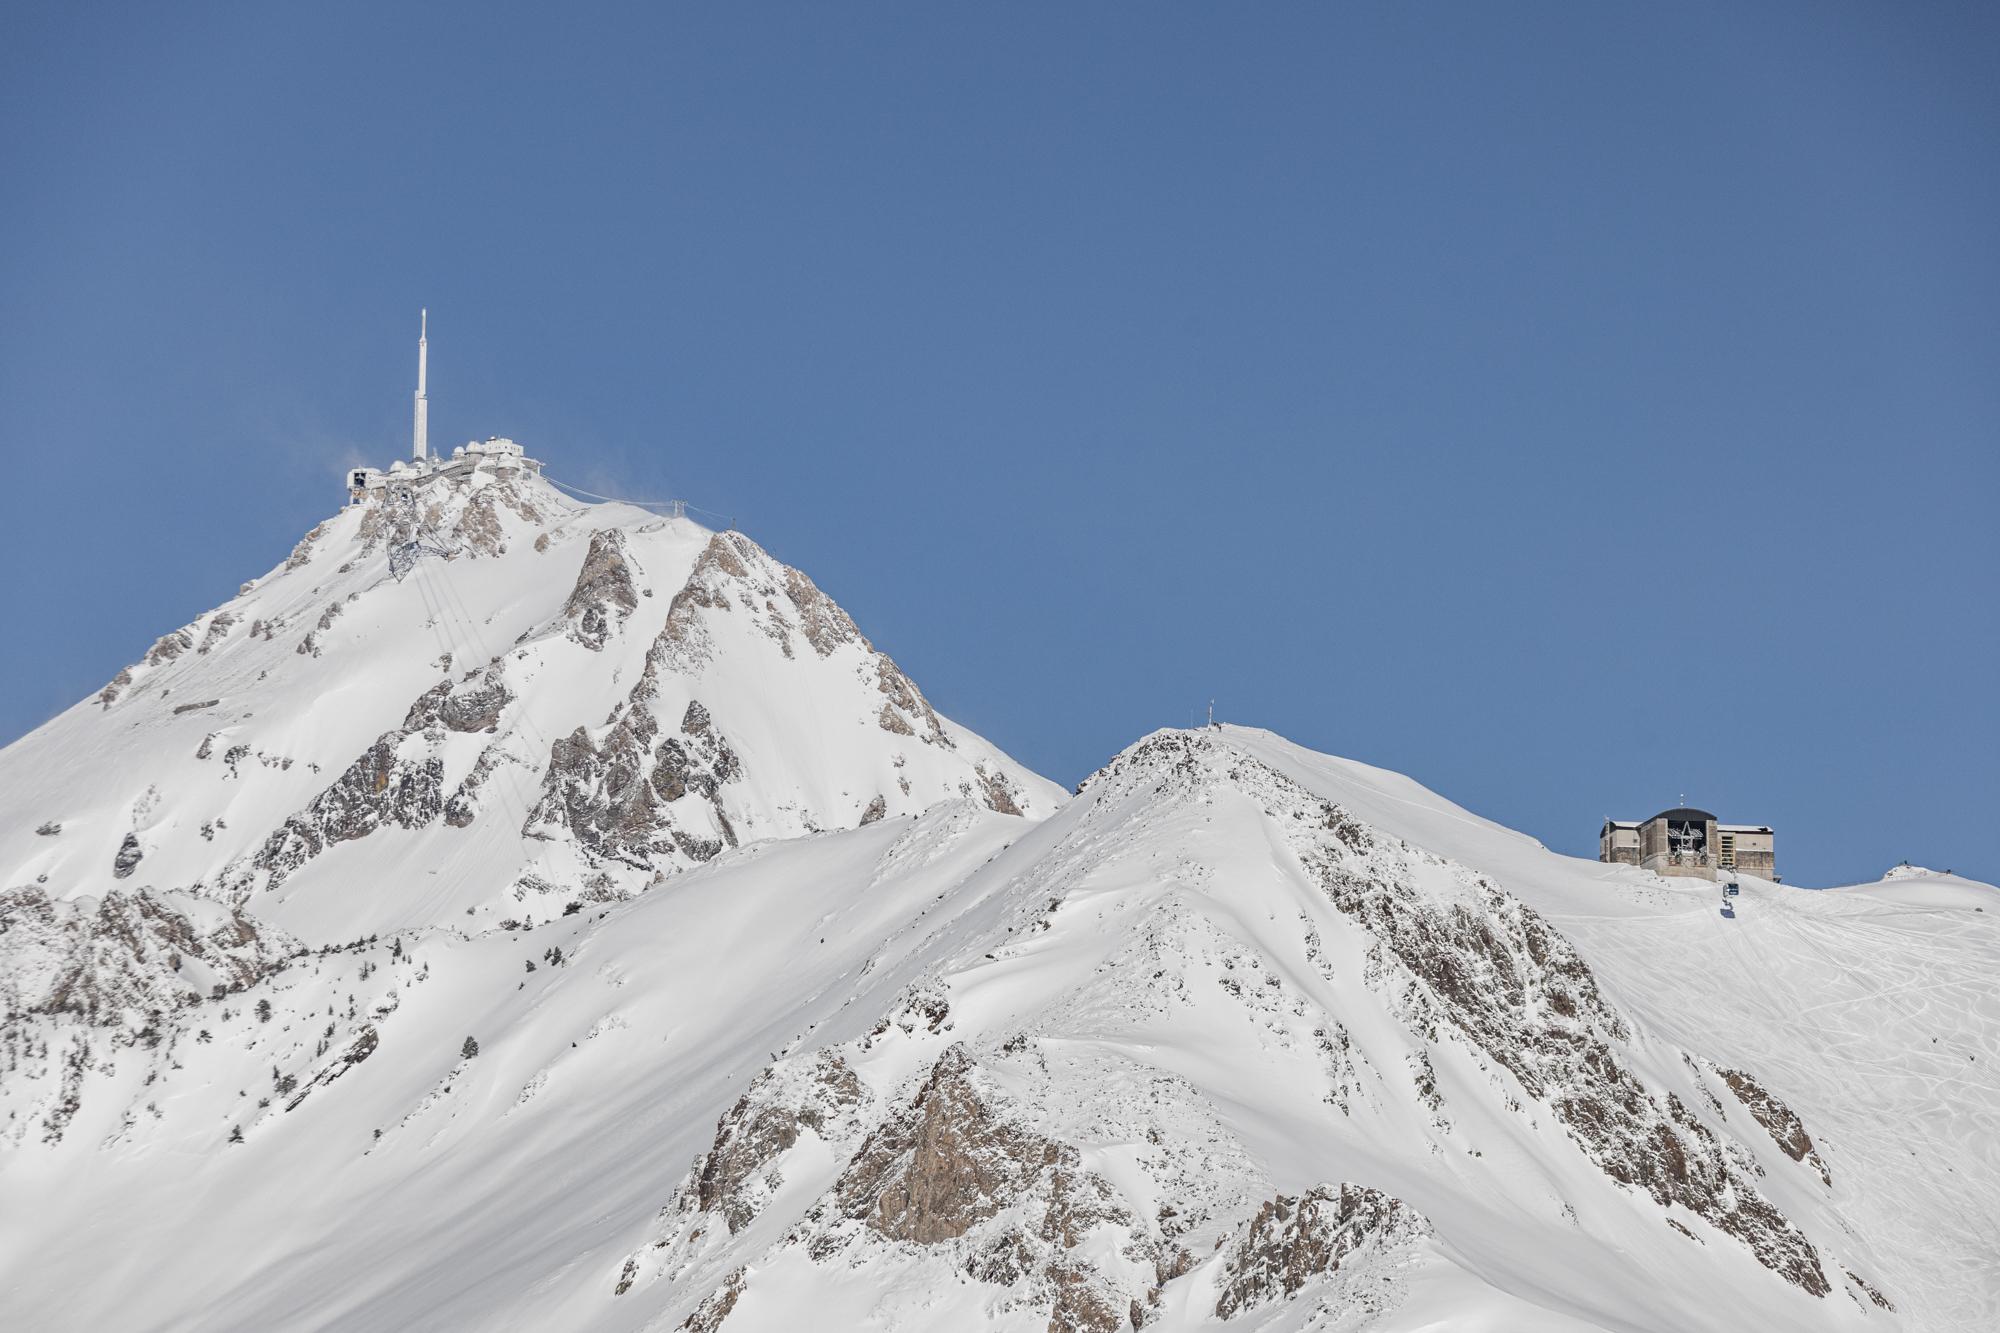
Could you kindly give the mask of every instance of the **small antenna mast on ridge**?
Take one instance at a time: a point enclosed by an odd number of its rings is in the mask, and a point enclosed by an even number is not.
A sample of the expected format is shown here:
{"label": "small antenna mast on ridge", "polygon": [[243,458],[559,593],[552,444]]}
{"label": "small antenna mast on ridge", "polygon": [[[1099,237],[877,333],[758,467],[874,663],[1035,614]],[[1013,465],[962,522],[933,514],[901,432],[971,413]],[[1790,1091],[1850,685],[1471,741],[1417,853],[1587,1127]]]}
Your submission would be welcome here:
{"label": "small antenna mast on ridge", "polygon": [[427,458],[428,451],[427,444],[427,308],[420,310],[419,368],[414,403],[413,458],[420,460]]}

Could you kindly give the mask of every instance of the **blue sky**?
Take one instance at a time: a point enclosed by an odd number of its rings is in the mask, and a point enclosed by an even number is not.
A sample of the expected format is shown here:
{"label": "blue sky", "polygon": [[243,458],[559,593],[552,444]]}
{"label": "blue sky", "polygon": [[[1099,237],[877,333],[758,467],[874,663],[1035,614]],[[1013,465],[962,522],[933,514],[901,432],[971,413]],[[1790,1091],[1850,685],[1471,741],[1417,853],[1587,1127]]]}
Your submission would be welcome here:
{"label": "blue sky", "polygon": [[0,31],[0,440],[9,479],[0,506],[0,739],[30,730],[278,558],[340,500],[339,469],[406,449],[416,307],[432,308],[432,439],[513,435],[567,480],[718,509],[830,590],[948,713],[1072,784],[1140,734],[1201,709],[1401,771],[1563,850],[1592,855],[1598,821],[1689,801],[1778,828],[1781,869],[1803,884],[1870,878],[1902,857],[2000,879],[2000,597],[2000,80],[2000,11],[1989,5],[1333,5],[192,6],[10,5]]}

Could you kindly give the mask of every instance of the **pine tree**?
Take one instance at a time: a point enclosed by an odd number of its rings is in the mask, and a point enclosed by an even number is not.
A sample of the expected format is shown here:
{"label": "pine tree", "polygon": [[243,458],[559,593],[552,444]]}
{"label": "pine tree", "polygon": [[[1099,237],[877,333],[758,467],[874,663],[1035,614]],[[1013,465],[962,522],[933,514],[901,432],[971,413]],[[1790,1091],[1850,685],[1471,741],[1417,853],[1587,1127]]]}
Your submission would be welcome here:
{"label": "pine tree", "polygon": [[461,1049],[461,1058],[470,1059],[476,1057],[479,1053],[479,1045],[472,1036],[466,1037]]}

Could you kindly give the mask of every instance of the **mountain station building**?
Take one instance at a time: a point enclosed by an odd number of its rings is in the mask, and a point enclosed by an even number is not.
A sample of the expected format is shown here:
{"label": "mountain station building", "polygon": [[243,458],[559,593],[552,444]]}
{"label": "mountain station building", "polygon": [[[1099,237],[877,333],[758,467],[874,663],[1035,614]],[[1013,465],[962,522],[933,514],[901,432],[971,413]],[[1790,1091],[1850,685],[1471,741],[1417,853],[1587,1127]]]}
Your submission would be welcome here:
{"label": "mountain station building", "polygon": [[1683,806],[1662,812],[1645,821],[1631,822],[1606,819],[1600,833],[1600,862],[1634,865],[1661,875],[1717,879],[1719,870],[1726,875],[1740,872],[1776,882],[1773,829],[1769,826],[1719,823],[1712,813]]}

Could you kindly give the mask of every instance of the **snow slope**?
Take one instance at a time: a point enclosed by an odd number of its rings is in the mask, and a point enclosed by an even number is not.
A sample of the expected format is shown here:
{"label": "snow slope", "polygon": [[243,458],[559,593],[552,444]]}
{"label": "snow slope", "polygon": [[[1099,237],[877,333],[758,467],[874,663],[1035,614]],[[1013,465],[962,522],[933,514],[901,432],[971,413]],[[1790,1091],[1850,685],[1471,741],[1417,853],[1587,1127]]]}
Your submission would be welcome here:
{"label": "snow slope", "polygon": [[931,710],[818,590],[740,537],[560,498],[525,481],[480,512],[477,489],[442,506],[434,526],[488,534],[477,550],[396,584],[364,508],[324,524],[302,561],[249,589],[207,654],[211,614],[178,650],[0,754],[0,1129],[0,1323],[29,1328],[1008,1329],[1989,1329],[2000,1317],[2000,1084],[1992,889],[1803,891],[1747,880],[1735,921],[1718,916],[1715,886],[1561,857],[1400,777],[1241,728],[1157,733],[1130,747],[1069,799]]}
{"label": "snow slope", "polygon": [[781,565],[744,537],[618,505],[577,505],[534,476],[478,474],[425,491],[428,523],[459,547],[457,559],[422,559],[406,581],[390,577],[385,551],[407,536],[403,514],[381,499],[351,506],[314,529],[284,563],[225,605],[170,634],[103,691],[0,753],[0,867],[62,899],[145,885],[200,896],[256,895],[258,916],[313,943],[472,918],[482,924],[587,896],[609,899],[736,842],[842,827],[969,794],[1003,811],[1047,812],[1062,793],[934,712],[917,689],[805,575]]}

